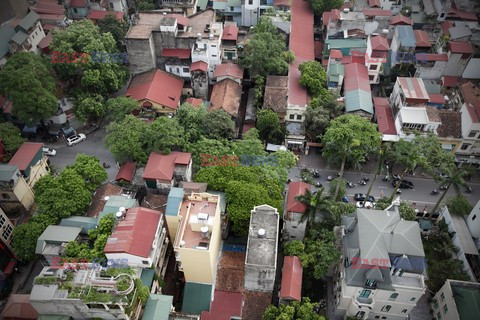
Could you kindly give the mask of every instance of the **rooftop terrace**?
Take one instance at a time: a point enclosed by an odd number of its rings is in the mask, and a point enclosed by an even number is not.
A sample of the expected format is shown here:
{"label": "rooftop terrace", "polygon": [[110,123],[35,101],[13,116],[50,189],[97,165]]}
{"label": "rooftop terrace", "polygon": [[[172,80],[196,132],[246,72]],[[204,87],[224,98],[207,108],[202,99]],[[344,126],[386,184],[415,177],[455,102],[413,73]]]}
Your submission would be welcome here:
{"label": "rooftop terrace", "polygon": [[[178,247],[193,248],[207,250],[209,245],[215,219],[219,219],[221,217],[216,217],[217,207],[219,203],[219,196],[206,193],[193,193],[189,196],[182,203],[180,207],[179,214],[182,218],[181,222],[179,225],[179,235],[175,241],[174,247]],[[206,232],[202,232],[202,228],[208,228],[209,235],[206,235]]]}

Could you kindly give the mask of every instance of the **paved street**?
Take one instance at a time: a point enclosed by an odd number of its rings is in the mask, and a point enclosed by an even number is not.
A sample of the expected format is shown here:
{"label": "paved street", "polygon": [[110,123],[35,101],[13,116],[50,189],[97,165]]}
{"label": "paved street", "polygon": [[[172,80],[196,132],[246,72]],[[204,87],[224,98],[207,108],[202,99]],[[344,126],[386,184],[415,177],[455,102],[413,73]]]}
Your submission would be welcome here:
{"label": "paved street", "polygon": [[[404,179],[411,181],[414,185],[414,190],[402,189],[402,194],[399,195],[401,199],[416,204],[415,207],[422,212],[427,204],[427,210],[431,209],[436,203],[441,195],[431,195],[431,191],[436,188],[438,189],[438,184],[432,179],[418,174],[415,176],[408,176]],[[320,161],[320,155],[313,154],[308,156],[300,156],[299,165],[305,165],[310,169],[317,169],[321,177],[313,180],[322,183],[327,192],[330,184],[327,180],[327,176],[331,175],[335,176],[338,170],[331,170]],[[369,183],[373,180],[374,174],[351,171],[345,171],[344,178],[355,184],[355,188],[347,188],[347,194],[353,204],[353,196],[356,193],[366,193],[370,185]],[[385,182],[381,180],[384,175],[379,175],[372,188],[371,195],[377,198],[383,196],[390,196],[394,189],[390,182]],[[472,194],[464,193],[464,194],[473,206],[480,198],[480,183],[476,181],[467,183],[473,190]],[[296,181],[300,180],[300,169],[296,167],[289,171],[289,177],[292,181]],[[364,176],[370,178],[370,182],[364,186],[357,185]],[[444,200],[446,200],[451,196],[455,195],[453,188],[450,188]],[[364,169],[365,172],[372,171],[367,165]]]}
{"label": "paved street", "polygon": [[108,180],[113,180],[115,177],[118,171],[115,165],[115,161],[113,155],[105,148],[103,140],[106,134],[105,132],[105,128],[101,128],[96,131],[88,135],[86,140],[78,144],[71,147],[68,147],[63,139],[58,139],[60,140],[53,144],[46,144],[46,146],[53,148],[57,151],[56,155],[50,158],[50,162],[56,169],[61,170],[68,165],[72,164],[74,162],[76,155],[81,153],[95,156],[99,159],[101,163],[105,162],[112,166],[107,170],[108,176]]}

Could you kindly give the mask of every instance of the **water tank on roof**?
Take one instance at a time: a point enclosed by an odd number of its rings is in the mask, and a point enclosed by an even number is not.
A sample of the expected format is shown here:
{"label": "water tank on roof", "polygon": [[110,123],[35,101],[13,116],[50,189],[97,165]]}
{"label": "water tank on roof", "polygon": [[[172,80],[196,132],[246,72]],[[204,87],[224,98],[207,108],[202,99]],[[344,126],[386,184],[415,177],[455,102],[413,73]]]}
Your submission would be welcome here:
{"label": "water tank on roof", "polygon": [[258,237],[260,238],[264,238],[266,234],[266,230],[261,228],[258,230]]}

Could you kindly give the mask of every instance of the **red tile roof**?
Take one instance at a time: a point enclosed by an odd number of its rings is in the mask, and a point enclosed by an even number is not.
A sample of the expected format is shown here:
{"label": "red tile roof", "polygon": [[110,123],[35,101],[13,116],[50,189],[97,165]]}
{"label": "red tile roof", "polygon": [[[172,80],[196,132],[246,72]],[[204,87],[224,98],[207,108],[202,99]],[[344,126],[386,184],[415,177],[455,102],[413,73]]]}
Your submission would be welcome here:
{"label": "red tile roof", "polygon": [[300,260],[297,256],[284,256],[284,263],[282,273],[281,288],[279,298],[282,299],[296,300],[299,301],[301,300],[302,278],[303,270]]}
{"label": "red tile roof", "polygon": [[120,168],[115,179],[116,181],[123,180],[130,182],[132,182],[136,169],[136,163],[134,162],[125,162]]}
{"label": "red tile roof", "polygon": [[200,71],[207,72],[208,68],[208,64],[206,62],[202,61],[196,61],[191,64],[190,69],[191,73],[193,71]]}
{"label": "red tile roof", "polygon": [[108,239],[104,249],[105,254],[114,253],[125,253],[141,257],[148,258],[149,256],[158,226],[160,220],[162,215],[159,211],[141,207],[136,207],[127,209],[124,220],[118,221],[114,231]]}
{"label": "red tile roof", "polygon": [[449,41],[448,44],[449,51],[450,51],[453,53],[458,53],[473,54],[474,50],[472,44],[469,42],[465,42]]}
{"label": "red tile roof", "polygon": [[364,15],[368,17],[383,16],[392,16],[392,14],[391,10],[384,10],[375,8],[373,9],[364,9],[363,11]]}
{"label": "red tile roof", "polygon": [[420,30],[414,30],[414,32],[416,43],[416,47],[431,47],[431,45],[428,33],[426,31]]}
{"label": "red tile roof", "polygon": [[320,60],[322,58],[324,45],[320,40],[315,40],[314,43],[314,51],[315,59]]}
{"label": "red tile roof", "polygon": [[397,77],[397,79],[400,83],[400,85],[407,100],[409,100],[412,102],[417,102],[419,103],[424,102],[428,102],[429,98],[428,94],[426,90],[422,78],[417,78]]}
{"label": "red tile roof", "polygon": [[378,128],[379,132],[383,134],[390,135],[395,135],[397,134],[392,110],[390,106],[387,98],[373,97],[374,102],[375,114],[377,120]]}
{"label": "red tile roof", "polygon": [[223,63],[221,64],[216,66],[214,72],[214,78],[221,77],[231,77],[241,79],[243,79],[243,74],[244,70],[238,64],[230,63]]}
{"label": "red tile roof", "polygon": [[442,61],[447,62],[448,60],[448,55],[446,54],[417,54],[420,61]]}
{"label": "red tile roof", "polygon": [[460,85],[460,91],[464,101],[467,109],[472,119],[472,122],[476,123],[480,122],[480,87],[475,86],[472,82],[467,82]]}
{"label": "red tile roof", "polygon": [[108,11],[92,10],[87,16],[88,19],[95,20],[100,20],[104,19],[107,15],[111,14],[114,15],[117,20],[123,20],[124,13],[123,12],[113,11]]}
{"label": "red tile roof", "polygon": [[20,147],[15,154],[10,160],[9,165],[14,165],[18,167],[22,171],[26,170],[27,168],[35,157],[41,150],[43,147],[43,143],[24,142]]}
{"label": "red tile roof", "polygon": [[34,6],[30,6],[30,9],[38,14],[45,14],[60,15],[64,15],[65,10],[63,6],[63,5],[58,4],[58,0],[37,0]]}
{"label": "red tile roof", "polygon": [[233,317],[240,317],[242,313],[243,297],[241,293],[237,292],[231,292],[215,290],[214,297],[210,307],[210,311],[202,311],[201,316],[201,320],[229,320]]}
{"label": "red tile roof", "polygon": [[161,56],[164,57],[175,57],[179,59],[190,59],[191,50],[189,49],[169,48],[164,48],[162,51]]}
{"label": "red tile roof", "polygon": [[331,18],[332,19],[340,19],[340,12],[338,9],[334,9],[329,12],[327,11],[323,12],[322,19],[323,25],[326,26],[329,24]]}
{"label": "red tile roof", "polygon": [[370,38],[372,49],[372,50],[379,51],[387,51],[389,50],[389,46],[388,41],[386,37],[381,36],[377,35],[379,36],[374,36]]}
{"label": "red tile roof", "polygon": [[403,15],[399,14],[400,15],[393,16],[390,20],[390,24],[393,25],[413,25],[413,22],[407,17]]}
{"label": "red tile roof", "polygon": [[440,25],[444,35],[449,35],[449,29],[453,27],[454,27],[454,26],[453,22],[449,21],[445,21],[440,24]]}
{"label": "red tile roof", "polygon": [[173,109],[177,108],[181,97],[184,80],[167,72],[156,69],[158,70],[153,70],[134,76],[125,96],[129,96],[139,101],[148,100]]}
{"label": "red tile roof", "polygon": [[38,313],[29,302],[30,296],[29,294],[11,294],[5,305],[1,314],[1,318],[6,319],[38,319],[39,315]]}
{"label": "red tile roof", "polygon": [[199,107],[203,102],[203,99],[195,98],[187,98],[185,102],[195,107]]}
{"label": "red tile roof", "polygon": [[430,103],[446,105],[446,101],[443,95],[442,94],[430,93],[429,92],[429,96],[430,100],[429,101]]}
{"label": "red tile roof", "polygon": [[173,180],[173,176],[175,165],[188,165],[191,159],[191,153],[180,152],[174,151],[167,155],[155,152],[151,153],[147,162],[143,175],[143,179],[151,179],[169,181]]}
{"label": "red tile roof", "polygon": [[300,64],[307,61],[311,61],[315,59],[314,44],[314,35],[313,26],[314,22],[313,13],[308,2],[306,1],[292,1],[291,16],[290,49],[295,54],[295,61],[289,65],[289,90],[288,103],[292,105],[297,105],[304,106],[308,104],[310,99],[306,89],[300,83],[300,72],[298,68]]}
{"label": "red tile roof", "polygon": [[459,77],[453,76],[443,76],[443,86],[446,87],[456,87],[456,86],[458,83]]}
{"label": "red tile roof", "polygon": [[381,7],[380,0],[368,0],[369,6],[372,7]]}
{"label": "red tile roof", "polygon": [[226,26],[225,25],[222,36],[222,40],[232,40],[236,41],[238,39],[238,35],[239,29],[237,26],[230,24]]}
{"label": "red tile roof", "polygon": [[470,12],[457,9],[455,4],[456,3],[452,2],[450,10],[447,15],[447,17],[455,18],[459,18],[463,20],[476,21],[478,21],[478,18],[475,12]]}
{"label": "red tile roof", "polygon": [[344,75],[345,73],[344,82],[344,88],[345,92],[357,90],[361,90],[367,92],[371,92],[370,84],[368,75],[368,71],[366,66],[358,63],[352,63],[344,65]]}
{"label": "red tile roof", "polygon": [[185,26],[190,26],[190,22],[189,18],[188,18],[181,14],[167,14],[166,17],[172,17],[176,19],[178,24]]}
{"label": "red tile roof", "polygon": [[216,83],[213,88],[210,100],[210,110],[218,110],[222,109],[233,117],[237,117],[239,112],[242,90],[242,86],[236,82],[228,78]]}
{"label": "red tile roof", "polygon": [[42,50],[47,49],[51,43],[53,39],[52,33],[50,32],[38,43],[38,47]]}
{"label": "red tile roof", "polygon": [[301,181],[296,181],[298,182],[291,182],[289,185],[288,196],[287,194],[286,211],[289,212],[295,212],[302,213],[306,210],[306,205],[302,203],[295,199],[298,196],[306,194],[306,190],[310,190],[310,185],[306,183]]}
{"label": "red tile roof", "polygon": [[85,0],[71,0],[70,3],[70,7],[75,8],[79,8],[88,6],[87,5]]}
{"label": "red tile roof", "polygon": [[342,52],[340,50],[336,49],[332,49],[330,52],[330,58],[335,59],[342,59],[343,57]]}

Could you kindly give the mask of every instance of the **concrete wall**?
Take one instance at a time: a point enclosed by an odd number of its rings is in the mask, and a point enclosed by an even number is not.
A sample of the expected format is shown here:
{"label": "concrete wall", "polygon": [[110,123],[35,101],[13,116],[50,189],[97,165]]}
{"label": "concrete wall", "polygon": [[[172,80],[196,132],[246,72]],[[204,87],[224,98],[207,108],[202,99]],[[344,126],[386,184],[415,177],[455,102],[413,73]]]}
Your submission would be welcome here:
{"label": "concrete wall", "polygon": [[286,234],[287,241],[296,240],[303,240],[305,235],[306,222],[300,222],[303,213],[289,212],[284,216],[284,231]]}
{"label": "concrete wall", "polygon": [[458,54],[450,53],[449,51],[449,59],[445,68],[443,75],[450,76],[456,76],[461,77],[467,65],[469,59],[462,59],[462,54]]}
{"label": "concrete wall", "polygon": [[[442,320],[461,320],[456,310],[455,300],[453,298],[453,293],[450,285],[449,286],[448,280],[436,294],[433,299],[431,303],[431,308],[433,311],[433,318],[439,320],[440,316]],[[446,314],[443,309],[446,304],[448,311]],[[437,309],[434,303],[435,299],[437,302]],[[443,294],[444,298],[441,298]]]}
{"label": "concrete wall", "polygon": [[467,225],[471,233],[474,238],[480,238],[480,202],[479,200],[468,216],[466,220]]}
{"label": "concrete wall", "polygon": [[275,275],[276,271],[275,268],[270,268],[263,266],[258,266],[245,264],[245,269],[244,286],[246,290],[261,291],[271,292],[273,290],[275,279]]}
{"label": "concrete wall", "polygon": [[208,99],[208,87],[209,79],[208,74],[200,71],[195,71],[191,73],[191,82],[195,98],[201,98],[205,100]]}
{"label": "concrete wall", "polygon": [[443,61],[436,61],[433,67],[424,67],[420,64],[417,69],[415,75],[415,77],[432,80],[439,80],[442,76],[447,64],[447,62]]}
{"label": "concrete wall", "polygon": [[155,60],[155,50],[152,37],[147,40],[133,39],[126,39],[126,44],[128,56],[130,67],[132,74],[136,74],[148,71],[156,67]]}

